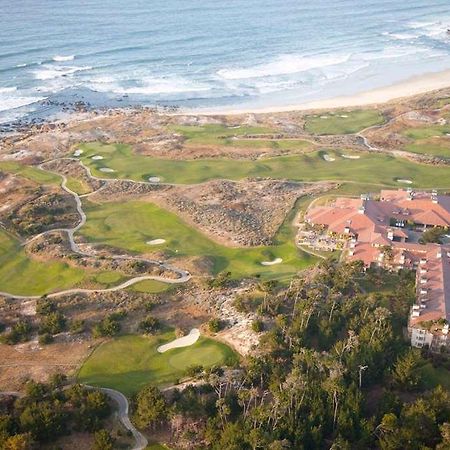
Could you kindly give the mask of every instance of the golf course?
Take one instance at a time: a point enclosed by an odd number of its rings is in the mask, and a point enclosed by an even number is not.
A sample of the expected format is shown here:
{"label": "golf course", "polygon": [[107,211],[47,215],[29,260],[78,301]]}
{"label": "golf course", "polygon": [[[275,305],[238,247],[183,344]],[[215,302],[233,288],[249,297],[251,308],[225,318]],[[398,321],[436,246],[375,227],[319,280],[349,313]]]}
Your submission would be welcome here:
{"label": "golf course", "polygon": [[[333,160],[325,160],[323,156],[324,150],[289,156],[262,158],[256,160],[212,159],[174,160],[155,158],[134,153],[130,146],[122,144],[103,144],[99,142],[79,145],[84,151],[81,157],[84,164],[89,167],[93,175],[102,178],[119,178],[146,181],[151,177],[158,176],[163,182],[178,184],[196,184],[215,179],[240,180],[246,178],[267,178],[309,182],[330,180],[363,183],[393,187],[402,187],[396,180],[407,178],[413,181],[412,186],[424,188],[449,188],[447,168],[416,163],[384,154],[361,152],[358,159],[349,159],[344,157],[349,151],[326,150]],[[104,156],[102,160],[91,159],[96,155]],[[112,169],[114,172],[105,172],[100,169]],[[438,186],[435,180],[439,180]]]}
{"label": "golf course", "polygon": [[157,349],[160,345],[172,341],[175,337],[174,331],[170,330],[154,336],[125,335],[106,342],[98,347],[85,362],[78,373],[78,381],[85,384],[112,388],[131,396],[150,383],[157,386],[162,387],[174,384],[185,375],[186,369],[194,365],[201,365],[206,368],[218,365],[232,365],[238,361],[238,356],[231,348],[215,340],[201,336],[196,343],[188,347],[172,349],[160,354]]}

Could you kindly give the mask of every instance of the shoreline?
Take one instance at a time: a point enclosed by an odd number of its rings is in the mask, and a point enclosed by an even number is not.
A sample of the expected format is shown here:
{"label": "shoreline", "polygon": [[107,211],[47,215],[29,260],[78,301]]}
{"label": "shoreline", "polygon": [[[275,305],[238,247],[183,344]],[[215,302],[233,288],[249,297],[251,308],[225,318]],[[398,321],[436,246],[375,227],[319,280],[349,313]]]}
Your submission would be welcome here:
{"label": "shoreline", "polygon": [[169,115],[201,115],[205,116],[216,115],[225,115],[258,114],[292,112],[299,111],[329,110],[334,109],[367,106],[375,106],[414,97],[418,95],[429,93],[447,88],[450,88],[450,69],[445,71],[433,72],[408,78],[403,81],[384,87],[376,88],[347,96],[343,96],[307,102],[299,104],[280,106],[254,107],[244,107],[240,108],[232,107],[228,109],[223,107],[213,108],[181,109],[177,112]]}

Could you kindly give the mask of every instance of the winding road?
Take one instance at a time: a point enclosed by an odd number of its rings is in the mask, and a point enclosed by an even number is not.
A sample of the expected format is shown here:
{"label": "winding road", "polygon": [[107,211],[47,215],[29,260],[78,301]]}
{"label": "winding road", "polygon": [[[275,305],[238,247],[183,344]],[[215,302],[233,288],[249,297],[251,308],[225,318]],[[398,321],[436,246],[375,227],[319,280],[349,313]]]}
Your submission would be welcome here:
{"label": "winding road", "polygon": [[[129,403],[125,395],[118,391],[112,389],[95,387],[87,385],[82,385],[89,389],[96,389],[103,392],[115,402],[117,403],[118,407],[117,416],[125,428],[132,433],[135,443],[131,450],[144,450],[148,444],[148,440],[132,423],[129,417]],[[22,393],[14,391],[4,391],[0,392],[0,396],[24,397]],[[66,389],[70,387],[71,386],[67,386]]]}
{"label": "winding road", "polygon": [[[179,278],[170,278],[154,275],[146,275],[134,277],[114,287],[101,289],[90,289],[76,288],[54,292],[47,295],[48,299],[66,295],[81,293],[93,293],[112,292],[122,290],[142,281],[151,280],[157,281],[169,284],[179,284],[187,282],[191,279],[191,275],[188,271],[174,267],[164,262],[155,260],[125,255],[114,255],[109,259],[118,260],[129,260],[140,261],[155,265],[170,272],[176,273]],[[41,233],[24,242],[22,245],[25,246],[45,235],[56,232],[63,232],[67,234],[72,252],[76,253],[82,256],[97,257],[97,255],[83,251],[78,246],[74,239],[74,235],[86,222],[87,218],[85,213],[82,208],[82,202],[79,195],[67,186],[67,178],[65,175],[52,171],[43,168],[43,165],[56,160],[51,160],[45,162],[38,166],[40,170],[45,170],[61,177],[62,179],[61,188],[73,197],[76,203],[76,209],[81,219],[76,226],[72,228],[61,228],[49,230]],[[18,299],[39,299],[42,295],[27,296],[14,294],[0,291],[0,296]],[[77,159],[73,158],[60,158],[57,160],[71,160],[78,161],[87,172],[89,177],[94,178],[88,168]],[[107,181],[104,178],[98,180]],[[150,183],[141,182],[146,184]]]}

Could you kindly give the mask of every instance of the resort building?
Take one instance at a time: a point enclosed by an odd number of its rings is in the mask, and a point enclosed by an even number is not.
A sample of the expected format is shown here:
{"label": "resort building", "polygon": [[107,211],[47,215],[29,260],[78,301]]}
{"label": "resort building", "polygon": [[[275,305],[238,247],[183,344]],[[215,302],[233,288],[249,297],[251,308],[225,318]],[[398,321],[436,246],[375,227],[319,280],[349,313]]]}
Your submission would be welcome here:
{"label": "resort building", "polygon": [[408,330],[412,346],[423,347],[426,343],[432,350],[437,351],[443,346],[450,346],[450,342],[447,338],[450,318],[450,245],[445,245],[430,243],[424,244],[420,243],[424,231],[432,227],[450,228],[450,196],[439,195],[435,192],[417,192],[409,190],[382,190],[379,199],[373,199],[364,195],[357,199],[347,198],[339,198],[331,205],[311,208],[306,215],[306,222],[319,230],[332,235],[341,241],[345,259],[352,261],[361,260],[365,267],[379,266],[390,270],[411,269],[417,271],[417,297],[409,318]]}

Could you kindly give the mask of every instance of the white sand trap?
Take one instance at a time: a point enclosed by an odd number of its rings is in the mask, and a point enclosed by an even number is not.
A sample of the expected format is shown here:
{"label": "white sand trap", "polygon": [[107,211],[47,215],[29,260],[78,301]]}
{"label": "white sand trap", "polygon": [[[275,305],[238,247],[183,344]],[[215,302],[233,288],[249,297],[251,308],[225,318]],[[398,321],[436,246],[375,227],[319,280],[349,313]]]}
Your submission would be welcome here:
{"label": "white sand trap", "polygon": [[159,353],[163,353],[169,350],[176,348],[180,348],[190,346],[194,344],[200,337],[200,333],[199,329],[195,328],[190,331],[188,335],[176,339],[166,344],[160,346],[156,349]]}
{"label": "white sand trap", "polygon": [[320,116],[320,119],[328,119],[328,116]]}
{"label": "white sand trap", "polygon": [[348,118],[348,115],[340,115],[341,118]]}
{"label": "white sand trap", "polygon": [[111,173],[115,172],[115,170],[110,168],[104,167],[102,168],[99,169],[99,170],[104,173]]}
{"label": "white sand trap", "polygon": [[343,158],[348,159],[357,160],[355,159],[360,159],[360,156],[358,155],[346,155],[345,154],[341,155]]}
{"label": "white sand trap", "polygon": [[335,160],[335,158],[327,154],[324,154],[323,157],[324,160],[328,162],[334,162]]}
{"label": "white sand trap", "polygon": [[159,239],[155,239],[145,242],[149,245],[158,245],[163,244],[167,241],[165,239],[161,239],[161,238]]}
{"label": "white sand trap", "polygon": [[78,157],[84,153],[84,151],[80,149],[77,149],[74,153],[73,155],[76,157]]}
{"label": "white sand trap", "polygon": [[158,183],[160,182],[160,178],[155,176],[151,176],[153,177],[149,177],[148,180],[149,182],[154,183]]}
{"label": "white sand trap", "polygon": [[95,155],[94,157],[93,155],[91,159],[94,160],[103,160],[104,158],[104,157],[99,155]]}
{"label": "white sand trap", "polygon": [[412,180],[408,179],[397,179],[396,181],[400,183],[407,184],[412,184],[413,182]]}
{"label": "white sand trap", "polygon": [[261,262],[261,265],[266,266],[270,266],[282,263],[282,258],[277,258],[272,261],[265,261]]}

